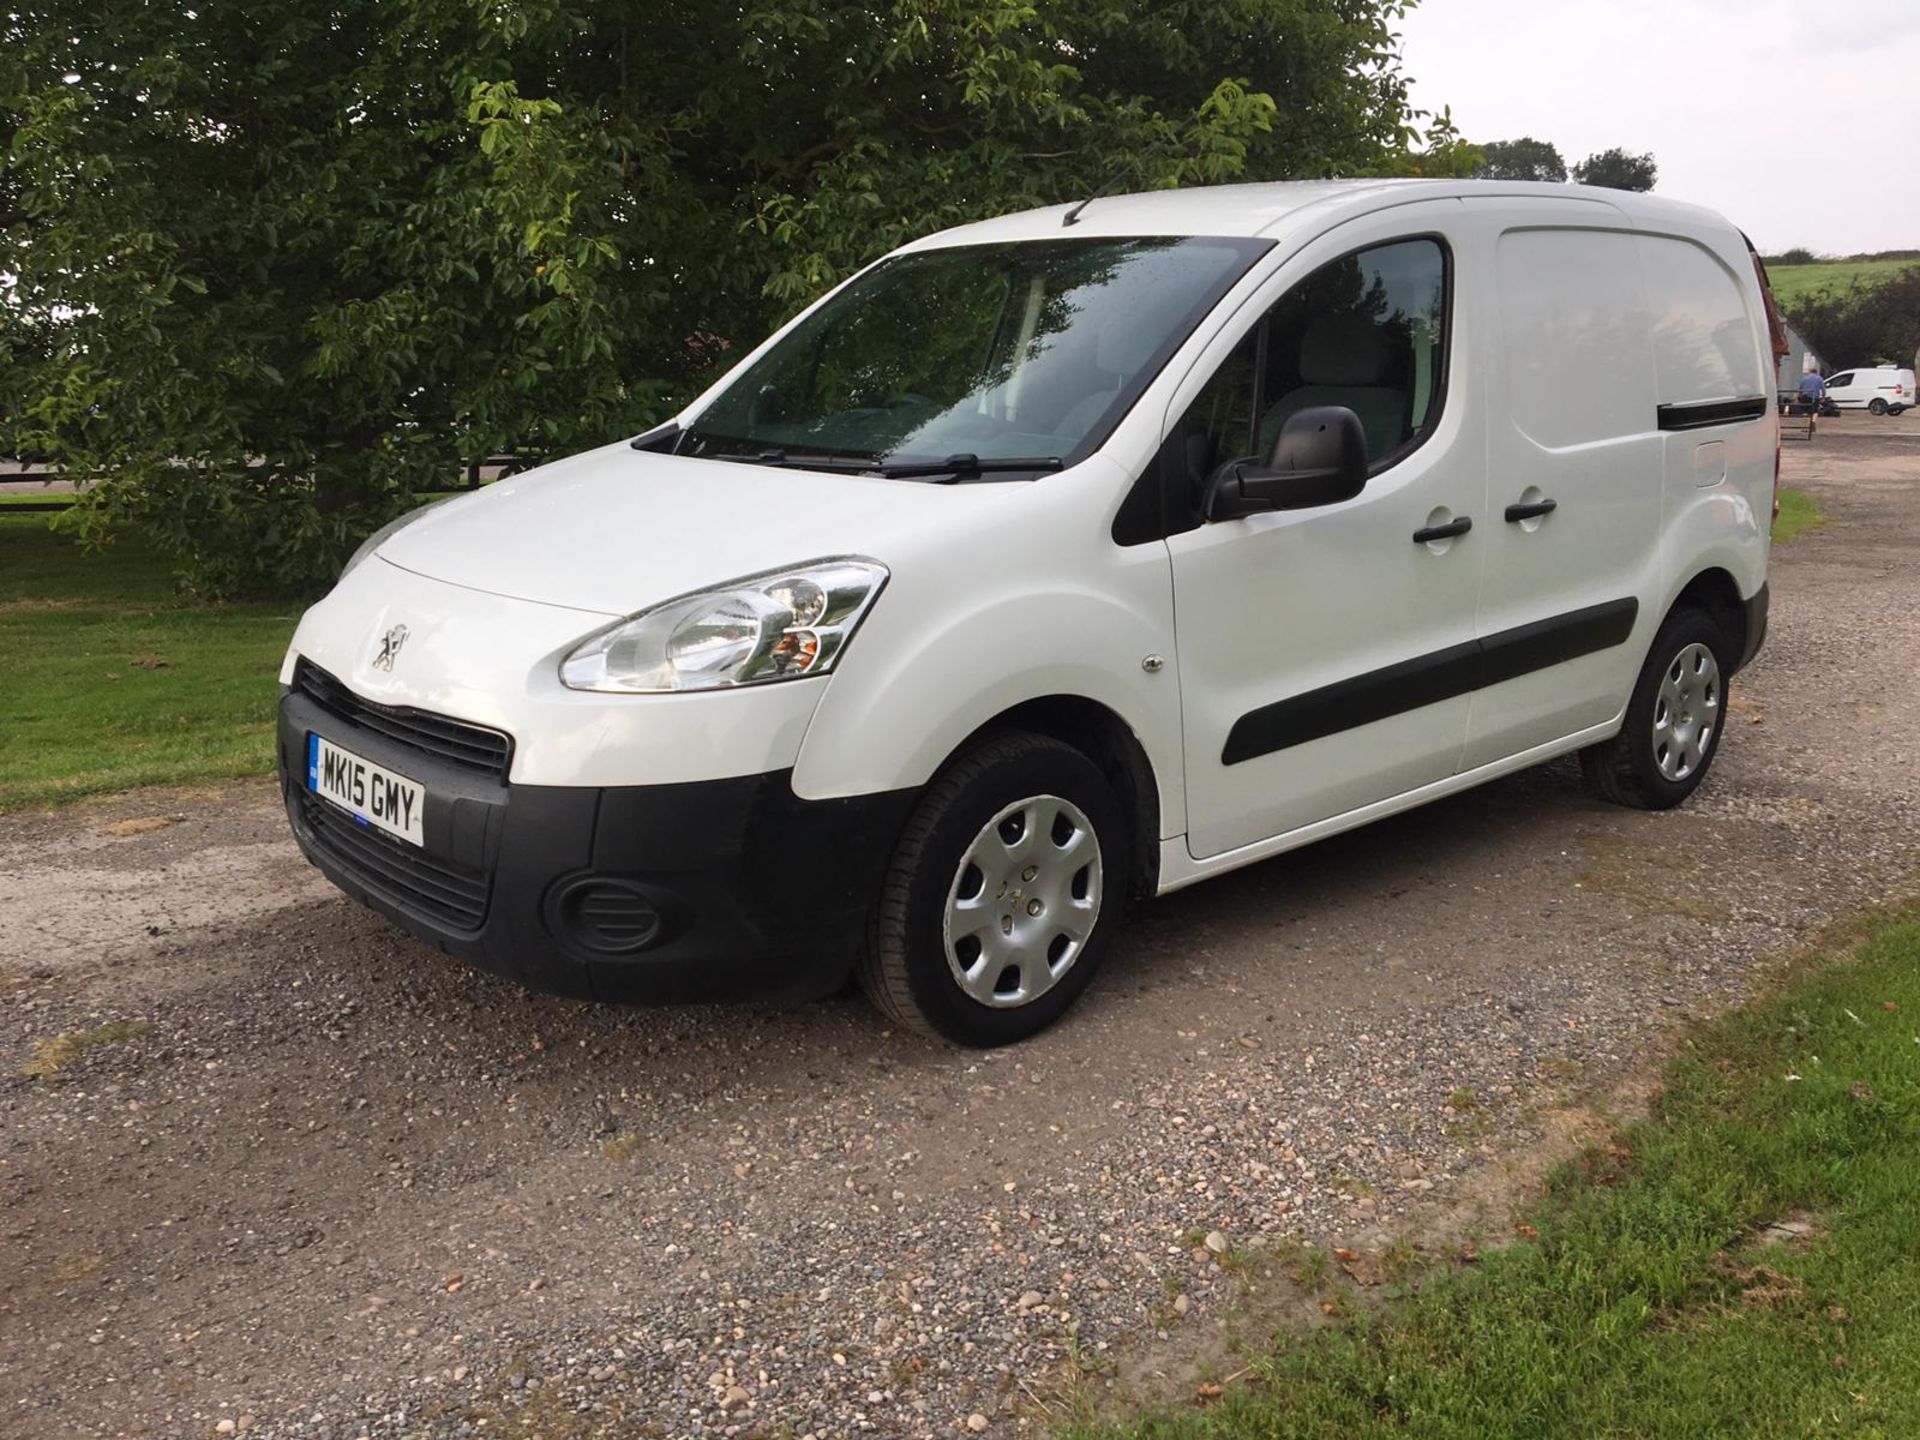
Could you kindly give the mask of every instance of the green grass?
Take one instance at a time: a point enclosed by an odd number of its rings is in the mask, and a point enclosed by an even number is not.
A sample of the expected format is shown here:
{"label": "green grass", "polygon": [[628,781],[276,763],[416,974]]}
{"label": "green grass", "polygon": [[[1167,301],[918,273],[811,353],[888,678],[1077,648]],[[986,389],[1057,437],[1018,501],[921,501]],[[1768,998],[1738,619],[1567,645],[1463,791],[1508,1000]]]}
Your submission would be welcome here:
{"label": "green grass", "polygon": [[1904,269],[1920,265],[1920,260],[1874,260],[1870,261],[1840,261],[1801,265],[1769,267],[1769,280],[1776,299],[1783,309],[1791,312],[1793,304],[1821,290],[1846,290],[1858,279],[1871,283],[1888,279]]}
{"label": "green grass", "polygon": [[180,599],[162,559],[129,542],[95,555],[49,529],[47,515],[0,515],[0,812],[150,784],[186,784],[265,772],[271,768],[277,670],[296,617],[289,607],[208,605]]}
{"label": "green grass", "polygon": [[1812,497],[1803,492],[1783,487],[1779,493],[1779,514],[1773,525],[1772,538],[1775,543],[1782,543],[1792,540],[1798,535],[1823,528],[1828,520],[1819,510]]}
{"label": "green grass", "polygon": [[[1177,1411],[1114,1429],[1079,1428],[1069,1434],[1146,1440],[1238,1440],[1242,1437],[1381,1437],[1708,1436],[1920,1436],[1920,925],[1912,912],[1867,930],[1860,949],[1807,957],[1782,990],[1695,1033],[1669,1067],[1652,1116],[1556,1175],[1531,1219],[1531,1238],[1449,1271],[1368,1314],[1284,1339],[1211,1409]],[[1807,1239],[1780,1241],[1763,1228],[1786,1216],[1811,1222]]]}

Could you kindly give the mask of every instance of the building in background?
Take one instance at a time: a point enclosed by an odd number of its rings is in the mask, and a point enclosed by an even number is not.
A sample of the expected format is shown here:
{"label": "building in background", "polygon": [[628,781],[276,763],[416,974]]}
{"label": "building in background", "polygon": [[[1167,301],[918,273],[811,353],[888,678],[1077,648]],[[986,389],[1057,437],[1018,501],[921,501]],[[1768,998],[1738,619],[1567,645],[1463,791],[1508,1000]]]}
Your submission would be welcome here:
{"label": "building in background", "polygon": [[1796,393],[1802,375],[1815,371],[1824,371],[1824,362],[1807,344],[1790,322],[1785,322],[1784,329],[1789,348],[1778,362],[1776,376],[1776,391],[1785,394]]}

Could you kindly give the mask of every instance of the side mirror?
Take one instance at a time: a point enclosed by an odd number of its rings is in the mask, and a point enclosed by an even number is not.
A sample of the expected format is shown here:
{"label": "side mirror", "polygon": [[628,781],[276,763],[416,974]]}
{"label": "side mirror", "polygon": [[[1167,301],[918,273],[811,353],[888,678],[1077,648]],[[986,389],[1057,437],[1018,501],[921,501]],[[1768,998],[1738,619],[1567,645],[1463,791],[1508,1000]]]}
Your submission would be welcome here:
{"label": "side mirror", "polygon": [[1285,421],[1271,456],[1263,465],[1250,458],[1227,462],[1209,479],[1202,512],[1208,520],[1225,520],[1268,511],[1308,508],[1344,501],[1360,493],[1366,482],[1369,464],[1364,429],[1356,414],[1344,406],[1319,406],[1301,410]]}

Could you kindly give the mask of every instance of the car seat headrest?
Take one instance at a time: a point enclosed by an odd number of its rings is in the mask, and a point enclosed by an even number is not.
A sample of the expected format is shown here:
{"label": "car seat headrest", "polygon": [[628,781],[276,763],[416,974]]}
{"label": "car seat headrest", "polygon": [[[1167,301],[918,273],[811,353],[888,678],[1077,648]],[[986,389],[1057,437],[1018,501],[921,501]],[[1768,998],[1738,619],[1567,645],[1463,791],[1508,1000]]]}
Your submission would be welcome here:
{"label": "car seat headrest", "polygon": [[1364,318],[1350,315],[1321,316],[1310,324],[1302,338],[1300,361],[1301,380],[1307,385],[1327,387],[1380,385],[1384,382],[1389,354],[1380,328]]}

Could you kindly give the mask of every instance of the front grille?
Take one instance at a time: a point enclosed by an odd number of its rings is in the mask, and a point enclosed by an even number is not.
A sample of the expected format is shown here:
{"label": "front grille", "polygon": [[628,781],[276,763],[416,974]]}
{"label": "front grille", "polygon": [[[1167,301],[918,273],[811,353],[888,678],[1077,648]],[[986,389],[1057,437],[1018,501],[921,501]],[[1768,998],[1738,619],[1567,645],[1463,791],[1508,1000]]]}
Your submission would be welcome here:
{"label": "front grille", "polygon": [[297,661],[291,689],[314,701],[327,712],[355,726],[377,733],[429,755],[504,781],[510,765],[512,740],[503,732],[408,707],[390,707],[360,698],[332,675],[305,659]]}
{"label": "front grille", "polygon": [[429,855],[420,848],[395,839],[304,790],[299,793],[302,818],[317,848],[354,879],[406,908],[455,931],[476,931],[485,919],[490,886],[488,873]]}

